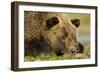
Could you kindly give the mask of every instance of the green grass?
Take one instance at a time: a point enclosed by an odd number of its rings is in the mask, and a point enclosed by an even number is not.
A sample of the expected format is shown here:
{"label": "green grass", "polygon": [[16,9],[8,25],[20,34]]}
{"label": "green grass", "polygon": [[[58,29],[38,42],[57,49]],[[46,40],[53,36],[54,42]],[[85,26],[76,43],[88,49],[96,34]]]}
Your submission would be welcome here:
{"label": "green grass", "polygon": [[[67,60],[78,59],[73,55],[68,54],[61,56],[54,56],[56,55],[52,56],[46,55],[41,54],[41,55],[35,57],[33,56],[25,56],[25,60],[23,60],[27,62],[28,61],[47,61],[50,60],[48,61],[53,60]],[[80,59],[85,59],[89,58],[88,53],[87,55],[88,52],[87,51],[83,54],[85,55],[82,55]]]}
{"label": "green grass", "polygon": [[[25,62],[36,61],[44,61],[57,60],[67,60],[78,59],[74,57],[76,56],[70,55],[66,54],[68,55],[58,56],[54,56],[42,55],[34,57],[35,56],[25,56],[24,62],[25,60]],[[84,55],[79,59],[86,59],[90,57],[86,54]]]}
{"label": "green grass", "polygon": [[33,56],[27,56],[25,57],[25,61],[38,61],[51,60],[62,60],[69,59],[73,59],[75,58],[71,55],[66,54],[68,55],[59,56],[54,56],[56,55],[52,56],[42,54],[40,55],[35,57]]}

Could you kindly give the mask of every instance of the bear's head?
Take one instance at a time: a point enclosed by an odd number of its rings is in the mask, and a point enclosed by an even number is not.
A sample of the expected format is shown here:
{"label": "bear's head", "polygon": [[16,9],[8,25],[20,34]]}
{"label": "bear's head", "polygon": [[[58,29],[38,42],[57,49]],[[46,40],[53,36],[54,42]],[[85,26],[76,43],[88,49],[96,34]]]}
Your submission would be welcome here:
{"label": "bear's head", "polygon": [[46,19],[45,24],[47,30],[46,31],[46,35],[45,33],[46,39],[51,48],[55,50],[56,55],[59,55],[57,56],[62,55],[68,53],[74,54],[79,53],[83,53],[84,49],[83,45],[78,42],[77,41],[77,35],[78,37],[77,32],[78,34],[77,30],[80,25],[80,20],[78,19],[68,19],[63,13],[59,13],[55,15],[53,14],[54,15],[50,14],[52,15]]}

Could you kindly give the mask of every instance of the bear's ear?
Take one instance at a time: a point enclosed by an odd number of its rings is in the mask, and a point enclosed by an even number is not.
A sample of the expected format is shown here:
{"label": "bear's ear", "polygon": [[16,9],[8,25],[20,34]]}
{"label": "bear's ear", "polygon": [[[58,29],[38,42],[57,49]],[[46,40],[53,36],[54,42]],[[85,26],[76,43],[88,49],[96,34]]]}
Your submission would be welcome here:
{"label": "bear's ear", "polygon": [[46,20],[46,25],[48,29],[52,28],[53,26],[59,23],[59,21],[57,17],[51,17],[51,18]]}
{"label": "bear's ear", "polygon": [[73,19],[71,20],[72,24],[73,24],[77,27],[79,27],[80,23],[80,20],[78,19]]}

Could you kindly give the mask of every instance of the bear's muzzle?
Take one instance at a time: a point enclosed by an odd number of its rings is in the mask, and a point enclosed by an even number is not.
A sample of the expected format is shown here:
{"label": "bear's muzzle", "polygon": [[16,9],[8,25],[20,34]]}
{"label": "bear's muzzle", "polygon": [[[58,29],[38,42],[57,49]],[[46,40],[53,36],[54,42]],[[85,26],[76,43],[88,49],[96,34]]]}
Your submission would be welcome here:
{"label": "bear's muzzle", "polygon": [[77,42],[75,44],[75,48],[72,48],[68,51],[72,54],[83,53],[84,53],[84,47],[81,43]]}

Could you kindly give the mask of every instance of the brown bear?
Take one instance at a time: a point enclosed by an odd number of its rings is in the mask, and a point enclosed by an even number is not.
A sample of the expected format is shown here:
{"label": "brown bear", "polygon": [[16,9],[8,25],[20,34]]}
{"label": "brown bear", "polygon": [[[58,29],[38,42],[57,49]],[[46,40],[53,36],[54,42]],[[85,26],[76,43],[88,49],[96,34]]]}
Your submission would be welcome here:
{"label": "brown bear", "polygon": [[39,12],[25,11],[24,14],[24,39],[25,55],[31,55],[36,56],[40,54],[53,55],[55,55],[60,56],[65,54],[68,53],[74,54],[79,53],[83,53],[84,49],[83,45],[78,42],[77,41],[77,28],[78,28],[80,24],[80,20],[78,19],[69,19],[65,13],[55,12]]}

